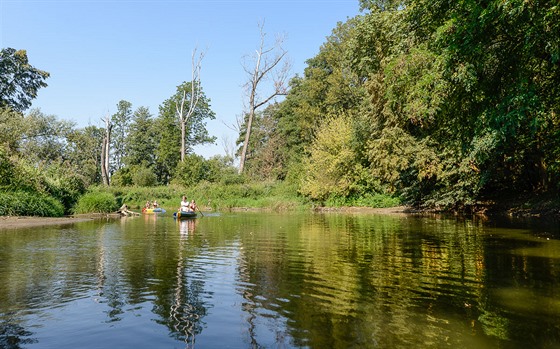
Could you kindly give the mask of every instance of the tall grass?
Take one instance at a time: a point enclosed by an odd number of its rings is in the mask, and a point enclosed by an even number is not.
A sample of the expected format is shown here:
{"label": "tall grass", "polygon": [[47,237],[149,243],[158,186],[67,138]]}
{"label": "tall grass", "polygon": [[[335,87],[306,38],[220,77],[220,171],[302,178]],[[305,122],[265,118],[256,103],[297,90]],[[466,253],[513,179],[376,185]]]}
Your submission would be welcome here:
{"label": "tall grass", "polygon": [[269,209],[279,211],[285,210],[304,209],[310,207],[304,198],[298,196],[296,188],[284,182],[270,182],[258,182],[238,184],[218,184],[203,182],[191,189],[193,197],[197,195],[199,204],[216,210],[220,210],[244,207],[251,208]]}
{"label": "tall grass", "polygon": [[126,203],[132,210],[138,210],[145,206],[146,201],[156,200],[160,206],[168,210],[175,210],[179,207],[182,196],[186,195],[189,200],[195,199],[200,209],[227,210],[238,207],[269,209],[278,211],[300,209],[308,206],[304,199],[298,196],[295,188],[280,182],[222,184],[205,182],[201,182],[196,185],[187,187],[178,185],[151,187],[101,187],[91,188],[91,192],[101,192],[109,194],[114,197],[118,206]]}
{"label": "tall grass", "polygon": [[45,194],[37,193],[33,193],[22,191],[18,191],[14,192],[0,192],[0,216],[29,216],[52,217],[59,217],[64,215],[65,210],[63,204],[54,198]]}
{"label": "tall grass", "polygon": [[[146,202],[156,200],[161,207],[169,211],[174,211],[179,207],[182,196],[186,195],[189,200],[195,199],[201,210],[209,210],[222,211],[237,208],[253,208],[277,211],[307,210],[312,206],[312,202],[298,194],[297,185],[284,181],[225,183],[212,183],[203,181],[193,186],[174,185],[153,187],[100,187],[90,188],[90,193],[80,199],[76,208],[75,212],[109,212],[114,211],[121,205],[126,203],[131,210],[140,210]],[[380,194],[374,194],[356,198],[329,198],[325,204],[332,207],[349,206],[376,207],[394,207],[400,204],[399,199]],[[104,202],[104,211],[99,207],[101,200],[100,193],[105,193]]]}

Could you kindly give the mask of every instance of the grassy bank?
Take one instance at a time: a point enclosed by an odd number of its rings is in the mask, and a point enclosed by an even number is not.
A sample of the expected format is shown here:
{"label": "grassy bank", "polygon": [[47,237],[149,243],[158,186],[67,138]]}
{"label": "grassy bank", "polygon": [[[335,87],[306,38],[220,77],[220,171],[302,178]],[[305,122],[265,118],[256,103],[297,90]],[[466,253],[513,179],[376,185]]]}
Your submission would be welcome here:
{"label": "grassy bank", "polygon": [[[279,211],[286,210],[302,210],[311,208],[311,204],[301,197],[297,195],[296,188],[281,182],[273,182],[242,184],[232,184],[228,185],[203,182],[189,188],[175,185],[154,187],[93,187],[80,199],[76,207],[76,213],[100,212],[101,207],[108,212],[117,210],[123,203],[127,204],[130,209],[140,211],[147,201],[157,201],[159,205],[169,211],[175,211],[179,206],[182,196],[186,195],[189,200],[194,199],[201,209],[208,210],[222,211],[240,207],[266,209]],[[107,193],[115,198],[113,205],[107,205]],[[95,200],[104,202],[102,204],[93,204]]]}
{"label": "grassy bank", "polygon": [[[397,199],[381,195],[373,195],[369,197],[358,199],[349,199],[333,198],[321,204],[312,202],[298,194],[297,186],[279,181],[273,182],[260,182],[228,184],[222,184],[202,182],[194,186],[186,187],[176,185],[153,187],[91,187],[89,192],[80,199],[76,207],[76,213],[100,212],[101,206],[107,212],[115,211],[123,204],[127,204],[131,210],[140,211],[147,201],[157,201],[159,206],[169,211],[175,211],[179,206],[182,196],[186,195],[189,200],[194,199],[202,210],[224,211],[241,208],[270,210],[275,211],[287,211],[308,210],[317,206],[339,207],[348,206],[373,207],[378,208],[398,206],[401,202]],[[110,193],[115,199],[112,205],[106,195]],[[96,198],[100,202],[96,204],[91,201]]]}

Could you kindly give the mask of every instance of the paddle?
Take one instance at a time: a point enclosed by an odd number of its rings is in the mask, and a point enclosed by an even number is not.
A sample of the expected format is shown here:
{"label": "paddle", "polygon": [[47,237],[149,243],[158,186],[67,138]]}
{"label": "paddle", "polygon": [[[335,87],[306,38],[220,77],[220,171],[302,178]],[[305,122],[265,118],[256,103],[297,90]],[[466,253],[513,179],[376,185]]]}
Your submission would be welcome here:
{"label": "paddle", "polygon": [[200,213],[203,218],[204,216],[203,214],[202,211],[199,211],[201,210],[197,207],[199,206],[196,206],[197,209]]}

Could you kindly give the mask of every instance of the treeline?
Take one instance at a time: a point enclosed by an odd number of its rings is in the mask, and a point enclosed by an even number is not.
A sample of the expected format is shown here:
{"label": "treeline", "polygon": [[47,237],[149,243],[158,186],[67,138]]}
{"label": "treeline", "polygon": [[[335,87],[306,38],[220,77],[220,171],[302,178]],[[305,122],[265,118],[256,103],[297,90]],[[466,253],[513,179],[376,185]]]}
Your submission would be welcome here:
{"label": "treeline", "polygon": [[[303,76],[293,77],[286,98],[259,111],[253,118],[243,175],[237,175],[233,156],[217,156],[207,160],[193,153],[193,146],[216,141],[207,131],[205,121],[214,118],[209,99],[201,92],[197,108],[186,124],[186,157],[181,161],[180,147],[182,134],[177,119],[177,105],[194,91],[191,81],[181,84],[174,95],[160,105],[156,116],[145,107],[133,107],[128,101],[118,102],[116,114],[107,117],[107,128],[92,126],[79,129],[72,124],[34,110],[24,115],[38,89],[46,86],[47,73],[29,66],[24,50],[3,49],[0,74],[8,74],[19,66],[32,76],[11,89],[3,75],[1,88],[0,139],[0,192],[7,193],[33,190],[58,199],[67,213],[89,186],[102,184],[103,144],[111,127],[109,170],[111,186],[198,185],[208,183],[243,185],[250,182],[283,182],[303,199],[322,205],[350,205],[373,206],[402,203],[424,207],[447,209],[465,209],[513,195],[547,193],[557,195],[560,185],[560,10],[556,1],[508,1],[360,0],[362,14],[339,24],[321,47],[318,54],[308,60]],[[240,151],[246,131],[242,125],[238,144]]]}
{"label": "treeline", "polygon": [[[188,130],[185,135],[187,156],[180,162],[181,131],[176,116],[176,106],[180,99],[192,93],[191,82],[186,82],[178,86],[175,94],[161,103],[157,116],[152,115],[148,108],[138,107],[134,111],[130,102],[120,101],[116,107],[116,113],[106,117],[106,127],[89,126],[78,129],[73,122],[58,120],[56,116],[43,114],[40,110],[34,109],[27,111],[40,88],[46,87],[46,80],[49,74],[30,65],[25,50],[1,49],[0,57],[0,215],[24,215],[57,216],[83,210],[84,205],[76,205],[89,188],[95,188],[103,183],[101,166],[106,158],[111,186],[151,186],[175,184],[180,187],[204,181],[216,182],[238,181],[232,158],[217,156],[208,160],[194,154],[192,150],[194,146],[215,141],[206,130],[206,120],[214,118],[209,101],[201,90],[195,111],[186,124]],[[104,207],[117,206],[118,201],[105,200]]]}
{"label": "treeline", "polygon": [[377,193],[388,193],[398,196],[407,204],[448,209],[471,208],[483,202],[521,194],[558,193],[560,177],[560,8],[557,1],[507,1],[361,0],[363,14],[338,25],[322,46],[318,55],[308,60],[304,75],[293,79],[286,100],[259,114],[259,136],[254,138],[248,169],[254,175],[284,179],[297,178],[301,195],[323,202],[347,202]]}

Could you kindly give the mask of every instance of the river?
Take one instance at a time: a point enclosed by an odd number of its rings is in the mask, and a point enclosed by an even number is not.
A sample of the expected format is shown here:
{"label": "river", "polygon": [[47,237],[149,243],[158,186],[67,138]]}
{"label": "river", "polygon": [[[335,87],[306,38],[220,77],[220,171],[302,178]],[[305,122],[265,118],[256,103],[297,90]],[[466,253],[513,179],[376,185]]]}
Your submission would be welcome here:
{"label": "river", "polygon": [[560,235],[558,223],[536,219],[520,221],[432,216],[325,213],[215,213],[197,219],[177,222],[170,216],[148,215],[111,220],[99,220],[64,226],[0,230],[0,348],[339,348],[560,348]]}

